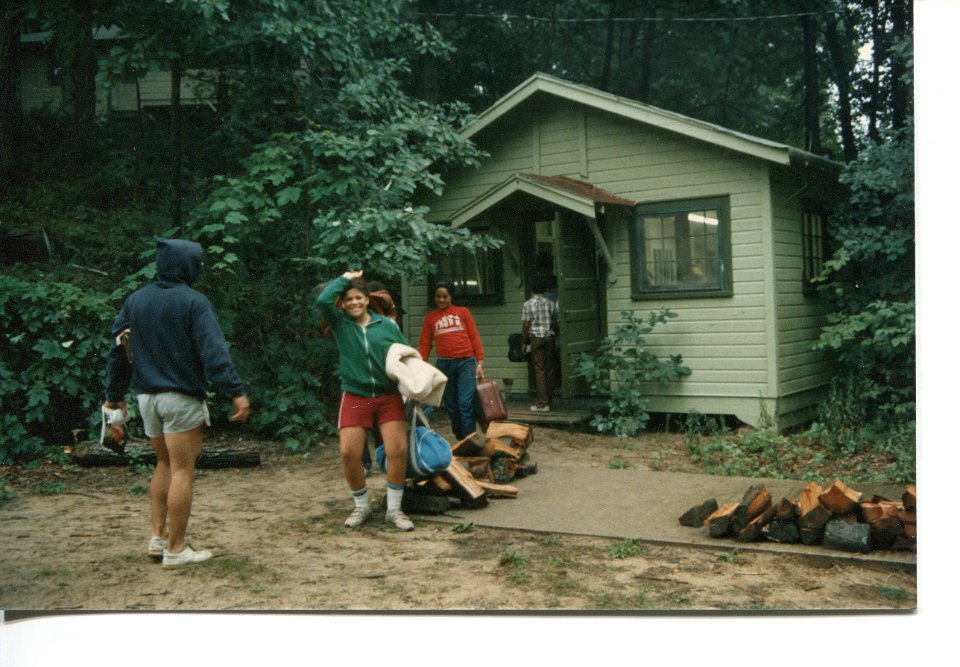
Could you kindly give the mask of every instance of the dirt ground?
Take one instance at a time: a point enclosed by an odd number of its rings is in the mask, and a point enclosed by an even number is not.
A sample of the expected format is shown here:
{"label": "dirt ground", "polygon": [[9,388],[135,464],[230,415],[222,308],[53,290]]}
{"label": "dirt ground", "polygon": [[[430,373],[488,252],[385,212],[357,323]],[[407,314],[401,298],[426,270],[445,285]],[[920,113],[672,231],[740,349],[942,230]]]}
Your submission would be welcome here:
{"label": "dirt ground", "polygon": [[[216,554],[209,563],[179,570],[165,571],[145,555],[149,526],[148,469],[144,467],[9,467],[0,469],[8,499],[0,503],[0,608],[8,610],[458,610],[633,611],[666,610],[888,610],[917,608],[917,575],[895,569],[776,554],[650,544],[604,538],[490,529],[466,523],[453,526],[418,518],[416,529],[406,534],[385,526],[380,512],[358,531],[342,526],[351,506],[332,437],[306,454],[290,454],[277,445],[234,434],[207,438],[215,447],[257,447],[263,462],[256,468],[199,470],[188,540]],[[537,426],[534,447],[541,475],[556,463],[608,467],[613,462],[643,469],[695,471],[680,435],[646,434],[632,441]],[[368,477],[375,504],[384,495],[386,476],[379,472]]]}

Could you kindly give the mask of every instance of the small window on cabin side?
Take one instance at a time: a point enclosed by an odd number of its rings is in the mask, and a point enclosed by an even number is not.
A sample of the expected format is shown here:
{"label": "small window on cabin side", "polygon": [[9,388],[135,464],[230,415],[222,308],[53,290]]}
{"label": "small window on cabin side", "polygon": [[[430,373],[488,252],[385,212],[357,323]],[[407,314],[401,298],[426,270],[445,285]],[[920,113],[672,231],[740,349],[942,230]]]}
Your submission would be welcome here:
{"label": "small window on cabin side", "polygon": [[455,292],[454,303],[458,305],[499,305],[504,303],[502,250],[497,249],[453,252],[436,259],[437,273],[431,276],[429,281],[428,304],[433,305],[434,286],[437,280],[443,280],[453,283]]}
{"label": "small window on cabin side", "polygon": [[728,198],[722,197],[644,205],[636,207],[631,230],[632,275],[632,295],[634,299],[693,296],[728,296],[732,294],[729,209]]}
{"label": "small window on cabin side", "polygon": [[822,213],[815,211],[805,211],[802,216],[803,268],[803,278],[804,290],[808,293],[816,292],[816,285],[812,280],[822,272],[826,258],[825,223],[825,217]]}

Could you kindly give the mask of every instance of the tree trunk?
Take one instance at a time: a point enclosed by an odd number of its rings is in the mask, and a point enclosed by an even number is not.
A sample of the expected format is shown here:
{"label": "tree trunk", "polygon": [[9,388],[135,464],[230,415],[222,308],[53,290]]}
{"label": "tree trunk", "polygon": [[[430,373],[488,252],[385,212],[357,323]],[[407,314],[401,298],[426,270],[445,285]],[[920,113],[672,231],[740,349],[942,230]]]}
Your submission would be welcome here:
{"label": "tree trunk", "polygon": [[172,140],[172,172],[171,176],[172,188],[172,226],[182,230],[182,169],[183,149],[182,140],[181,97],[182,65],[180,58],[176,57],[171,60],[171,90],[170,113]]}
{"label": "tree trunk", "polygon": [[609,0],[609,10],[607,20],[607,28],[602,69],[600,79],[600,90],[609,91],[615,32],[615,23],[614,18],[616,11],[616,0]]}
{"label": "tree trunk", "polygon": [[873,0],[868,4],[872,11],[871,26],[873,49],[872,77],[870,85],[870,98],[868,118],[868,135],[871,140],[879,141],[879,134],[880,118],[882,106],[882,65],[886,58],[886,33],[885,29],[886,19],[886,8],[881,0]]}
{"label": "tree trunk", "polygon": [[20,57],[20,24],[23,14],[22,2],[0,9],[0,184],[11,183],[16,172],[16,140],[21,131],[21,100],[17,92],[21,66]]}
{"label": "tree trunk", "polygon": [[[820,104],[819,89],[819,80],[817,68],[816,31],[816,17],[811,14],[805,14],[801,19],[803,30],[803,49],[805,102],[804,111],[804,147],[807,151],[818,154],[822,151],[819,124],[819,108]],[[810,9],[808,3],[805,8]]]}
{"label": "tree trunk", "polygon": [[[901,129],[905,126],[907,117],[909,113],[909,105],[911,94],[911,87],[903,81],[903,77],[906,72],[906,66],[902,58],[897,55],[892,55],[890,66],[891,108],[891,126],[895,129]],[[894,2],[891,7],[891,18],[893,26],[893,35],[899,39],[912,33],[912,0],[904,0],[900,2]]]}
{"label": "tree trunk", "polygon": [[[838,112],[844,161],[852,161],[857,158],[858,152],[853,126],[853,118],[851,108],[851,92],[850,75],[855,65],[855,60],[848,57],[841,42],[837,28],[836,15],[831,13],[824,14],[826,41],[833,73],[833,79],[837,87],[838,95]],[[845,43],[852,44],[852,39]]]}

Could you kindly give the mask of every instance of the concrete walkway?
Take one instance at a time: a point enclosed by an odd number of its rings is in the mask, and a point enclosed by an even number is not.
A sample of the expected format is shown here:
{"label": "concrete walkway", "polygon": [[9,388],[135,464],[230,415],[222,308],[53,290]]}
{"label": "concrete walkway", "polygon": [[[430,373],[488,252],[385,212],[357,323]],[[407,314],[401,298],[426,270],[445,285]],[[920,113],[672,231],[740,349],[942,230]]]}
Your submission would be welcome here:
{"label": "concrete walkway", "polygon": [[[454,524],[471,523],[477,526],[627,539],[631,538],[647,542],[730,550],[773,552],[916,569],[916,553],[885,551],[859,554],[800,544],[782,544],[765,541],[746,543],[730,538],[710,538],[707,529],[681,526],[678,518],[689,509],[713,497],[720,504],[739,500],[751,485],[763,483],[774,499],[798,497],[806,483],[800,481],[731,477],[622,469],[587,468],[575,465],[546,464],[540,459],[537,474],[512,482],[519,490],[517,499],[493,498],[485,509],[452,508],[446,515],[417,517],[422,521],[435,521]],[[856,486],[865,495],[879,494],[891,498],[899,498],[903,488],[892,486]]]}

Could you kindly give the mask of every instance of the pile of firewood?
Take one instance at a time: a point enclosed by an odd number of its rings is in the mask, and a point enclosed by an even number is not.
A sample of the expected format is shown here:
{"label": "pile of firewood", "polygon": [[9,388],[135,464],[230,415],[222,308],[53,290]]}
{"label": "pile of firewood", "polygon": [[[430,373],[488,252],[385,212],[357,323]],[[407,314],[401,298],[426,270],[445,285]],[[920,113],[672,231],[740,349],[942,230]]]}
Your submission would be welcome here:
{"label": "pile of firewood", "polygon": [[729,502],[720,507],[714,498],[690,509],[679,519],[682,525],[708,528],[710,537],[717,538],[733,537],[739,541],[748,542],[763,539],[785,543],[821,544],[830,548],[864,553],[874,550],[916,550],[916,489],[914,485],[907,486],[899,502],[875,495],[868,499],[839,480],[835,480],[826,490],[814,482],[809,483],[796,500],[784,498],[775,503],[764,485],[752,485],[738,502]]}
{"label": "pile of firewood", "polygon": [[403,509],[412,513],[441,514],[449,509],[452,501],[463,508],[474,509],[487,506],[491,497],[517,498],[518,488],[509,482],[538,472],[536,463],[531,460],[527,450],[533,441],[533,429],[527,424],[509,421],[496,421],[488,424],[485,432],[474,432],[451,447],[453,457],[449,467],[434,477],[413,482],[404,495]]}

